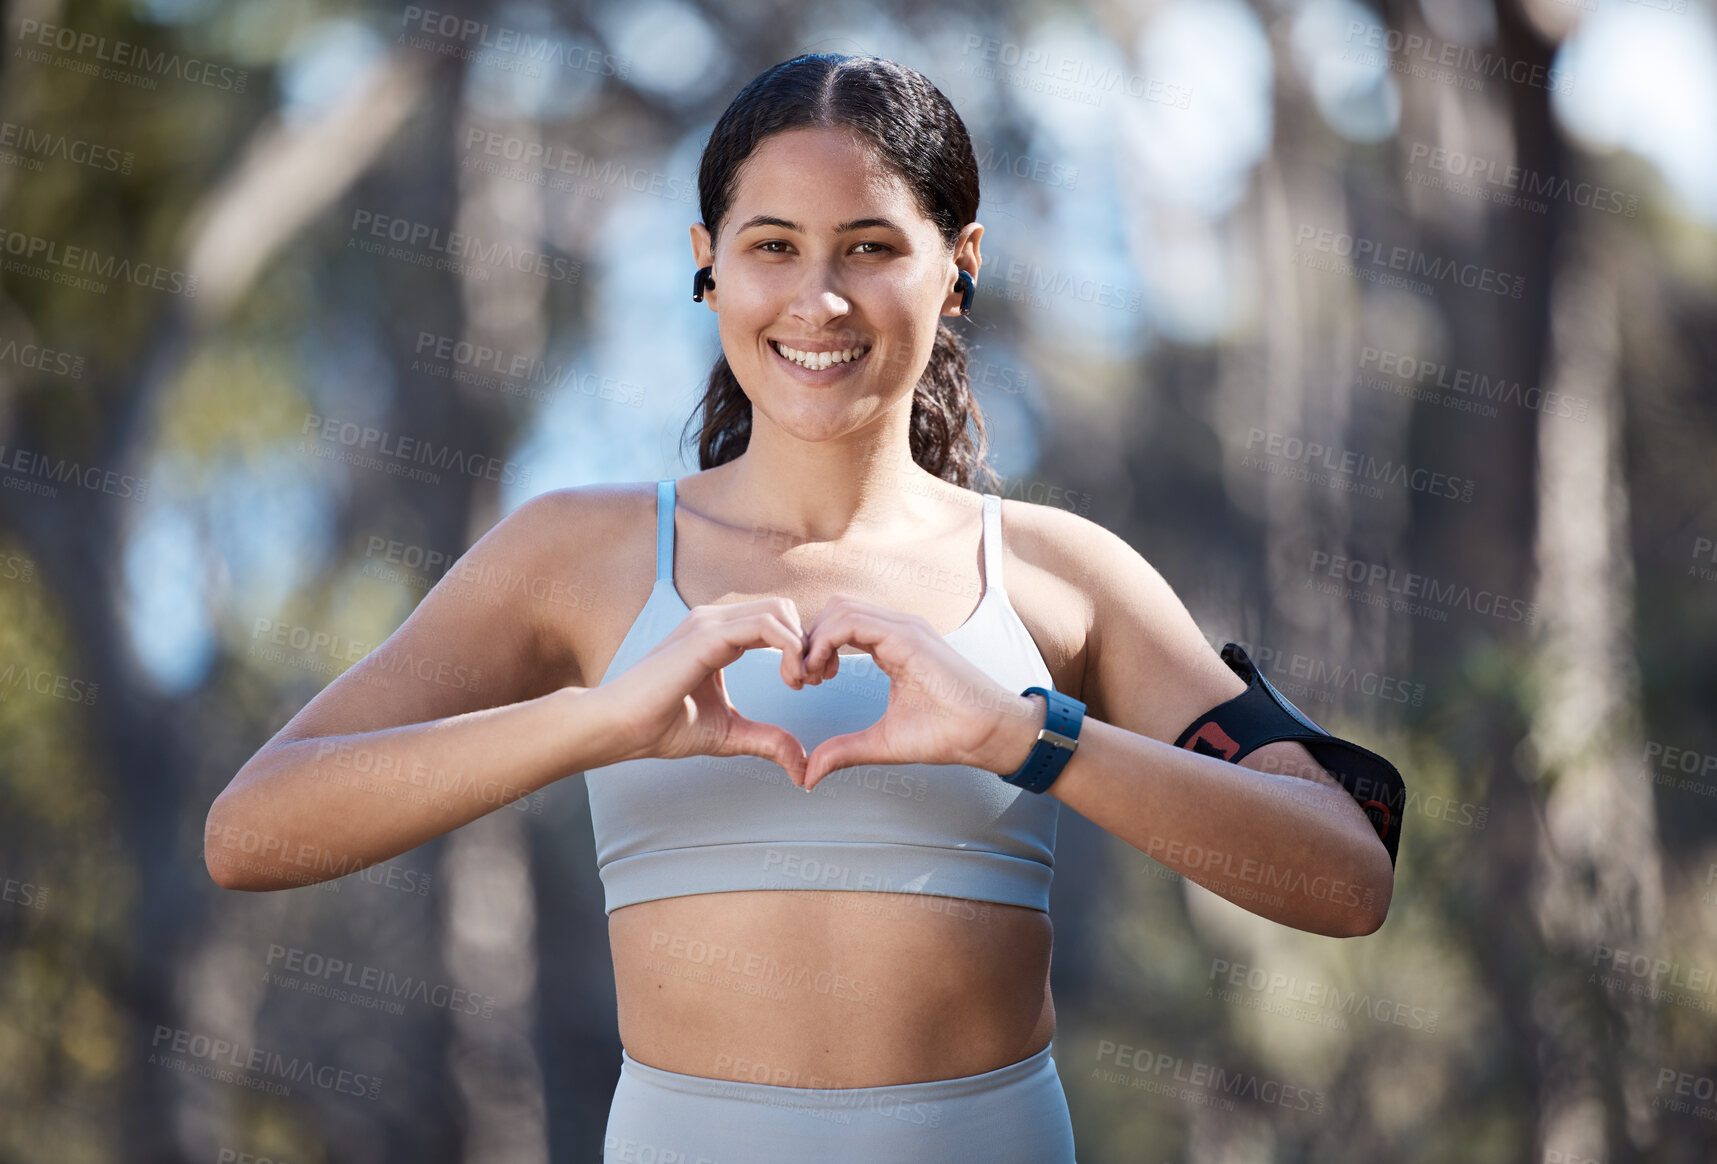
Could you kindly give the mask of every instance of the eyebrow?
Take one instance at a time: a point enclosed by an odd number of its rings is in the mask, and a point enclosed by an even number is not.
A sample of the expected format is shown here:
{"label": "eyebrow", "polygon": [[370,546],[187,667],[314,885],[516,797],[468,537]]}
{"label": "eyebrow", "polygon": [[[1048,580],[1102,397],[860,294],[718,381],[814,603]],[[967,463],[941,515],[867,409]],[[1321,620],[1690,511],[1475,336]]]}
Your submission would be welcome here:
{"label": "eyebrow", "polygon": [[[891,230],[904,235],[906,231],[891,220],[881,217],[858,218],[835,226],[835,233],[839,234],[867,228],[878,227]],[[775,216],[760,214],[749,219],[738,227],[736,234],[756,226],[773,226],[805,234],[804,228],[798,224]]]}

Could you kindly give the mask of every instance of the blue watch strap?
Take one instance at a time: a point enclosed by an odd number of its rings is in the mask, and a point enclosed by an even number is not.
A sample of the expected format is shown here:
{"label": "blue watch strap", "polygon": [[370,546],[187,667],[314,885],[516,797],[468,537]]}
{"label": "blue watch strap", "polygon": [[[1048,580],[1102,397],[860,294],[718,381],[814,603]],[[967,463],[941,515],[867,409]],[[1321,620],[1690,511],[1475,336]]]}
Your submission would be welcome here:
{"label": "blue watch strap", "polygon": [[1021,692],[1021,696],[1040,695],[1047,701],[1045,722],[1027,759],[1018,770],[1010,774],[999,774],[1003,780],[1035,793],[1042,793],[1053,783],[1076,749],[1086,707],[1084,703],[1063,693],[1033,685]]}

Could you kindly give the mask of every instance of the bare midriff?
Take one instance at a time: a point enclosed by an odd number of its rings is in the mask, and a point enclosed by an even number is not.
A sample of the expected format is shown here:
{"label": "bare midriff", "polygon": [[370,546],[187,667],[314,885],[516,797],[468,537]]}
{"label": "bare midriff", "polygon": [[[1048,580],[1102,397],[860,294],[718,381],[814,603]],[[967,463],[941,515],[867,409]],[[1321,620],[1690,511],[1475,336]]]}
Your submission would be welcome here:
{"label": "bare midriff", "polygon": [[991,1071],[1029,1057],[1050,1043],[1055,1023],[1048,978],[1053,930],[1047,913],[1025,907],[922,894],[809,890],[759,890],[702,894],[643,902],[616,909],[608,916],[621,1040],[629,1055],[643,1064],[688,1075],[805,1088],[884,1086],[951,1078]]}

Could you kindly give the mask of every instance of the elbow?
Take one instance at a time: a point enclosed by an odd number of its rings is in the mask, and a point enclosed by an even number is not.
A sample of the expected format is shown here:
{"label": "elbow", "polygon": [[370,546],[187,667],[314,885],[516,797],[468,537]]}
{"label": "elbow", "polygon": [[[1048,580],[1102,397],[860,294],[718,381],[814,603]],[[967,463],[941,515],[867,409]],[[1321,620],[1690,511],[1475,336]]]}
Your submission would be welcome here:
{"label": "elbow", "polygon": [[1379,930],[1386,919],[1391,901],[1393,888],[1393,863],[1389,861],[1387,852],[1380,843],[1376,846],[1377,856],[1381,858],[1381,869],[1369,872],[1356,883],[1355,887],[1359,901],[1358,905],[1344,913],[1342,932],[1331,935],[1342,937],[1361,937],[1373,934]]}
{"label": "elbow", "polygon": [[1346,931],[1334,936],[1347,937],[1364,937],[1375,933],[1380,929],[1387,917],[1389,902],[1389,895],[1385,892],[1377,905],[1367,904],[1349,915],[1350,923]]}

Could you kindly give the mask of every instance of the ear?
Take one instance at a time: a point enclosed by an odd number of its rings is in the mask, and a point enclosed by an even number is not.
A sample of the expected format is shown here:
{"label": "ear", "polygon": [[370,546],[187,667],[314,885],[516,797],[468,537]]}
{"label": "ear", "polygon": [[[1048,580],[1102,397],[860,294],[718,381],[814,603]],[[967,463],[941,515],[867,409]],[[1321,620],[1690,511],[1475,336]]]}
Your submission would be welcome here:
{"label": "ear", "polygon": [[[701,221],[691,225],[690,234],[693,252],[694,270],[713,265],[713,253],[712,240],[706,227]],[[710,281],[706,284],[703,299],[704,305],[714,312],[718,303],[713,270]]]}
{"label": "ear", "polygon": [[976,282],[982,262],[978,244],[984,229],[980,223],[973,222],[964,227],[956,239],[950,260],[951,268],[948,273],[949,294],[945,297],[941,315],[960,316],[961,293],[952,286],[962,270],[969,273]]}

